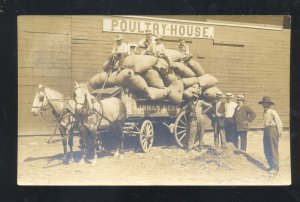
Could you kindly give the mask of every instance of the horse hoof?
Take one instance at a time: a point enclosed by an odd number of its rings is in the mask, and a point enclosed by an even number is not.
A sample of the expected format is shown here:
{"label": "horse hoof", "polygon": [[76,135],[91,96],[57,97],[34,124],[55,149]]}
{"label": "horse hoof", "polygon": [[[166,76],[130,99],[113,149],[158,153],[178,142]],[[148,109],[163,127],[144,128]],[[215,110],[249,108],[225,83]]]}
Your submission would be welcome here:
{"label": "horse hoof", "polygon": [[85,162],[84,158],[83,160],[82,158],[78,163],[79,165],[83,165]]}
{"label": "horse hoof", "polygon": [[119,160],[123,160],[124,159],[124,155],[122,155],[120,154],[118,158]]}
{"label": "horse hoof", "polygon": [[118,152],[114,153],[114,157],[119,157],[120,155],[121,154],[117,151]]}

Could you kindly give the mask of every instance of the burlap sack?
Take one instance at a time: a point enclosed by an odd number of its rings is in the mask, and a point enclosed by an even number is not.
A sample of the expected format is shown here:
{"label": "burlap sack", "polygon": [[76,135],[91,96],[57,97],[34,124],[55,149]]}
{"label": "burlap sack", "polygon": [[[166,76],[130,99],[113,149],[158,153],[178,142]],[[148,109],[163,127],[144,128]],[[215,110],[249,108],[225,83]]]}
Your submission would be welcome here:
{"label": "burlap sack", "polygon": [[184,64],[180,62],[173,62],[172,65],[172,67],[175,71],[177,73],[180,75],[182,76],[180,77],[187,78],[194,77],[196,76],[194,72],[188,67]]}
{"label": "burlap sack", "polygon": [[204,73],[205,75],[205,72],[201,65],[200,64],[200,63],[195,60],[190,60],[187,62],[187,66],[195,73],[197,77],[202,76]]}
{"label": "burlap sack", "polygon": [[123,69],[125,70],[121,70],[118,74],[117,72],[117,81],[122,87],[122,83],[127,79],[135,74],[133,70],[129,69]]}
{"label": "burlap sack", "polygon": [[184,85],[184,88],[188,88],[193,86],[194,84],[198,84],[199,82],[198,78],[196,77],[192,77],[188,78],[182,78],[182,81]]}
{"label": "burlap sack", "polygon": [[110,75],[108,78],[107,83],[108,86],[115,86],[120,84],[120,83],[118,79],[118,72],[116,71],[111,74]]}
{"label": "burlap sack", "polygon": [[210,88],[209,88],[204,91],[201,96],[204,100],[210,102],[216,99],[216,94],[218,93],[222,93],[222,91],[218,88],[215,86]]}
{"label": "burlap sack", "polygon": [[158,59],[156,57],[148,55],[130,55],[125,58],[122,65],[122,69],[128,68],[133,70],[137,73],[142,73],[148,70],[153,66],[156,64]]}
{"label": "burlap sack", "polygon": [[103,72],[99,73],[94,76],[90,79],[88,83],[90,87],[94,89],[101,88],[104,83],[108,78],[108,74],[106,72]]}
{"label": "burlap sack", "polygon": [[164,75],[167,74],[169,68],[168,64],[165,59],[159,58],[158,58],[157,62],[153,67],[158,71],[160,75]]}
{"label": "burlap sack", "polygon": [[199,77],[198,78],[200,87],[203,87],[201,88],[206,89],[212,87],[217,83],[218,83],[218,79],[217,79],[211,75],[209,74],[205,74]]}
{"label": "burlap sack", "polygon": [[184,55],[176,50],[170,49],[165,49],[165,53],[167,57],[168,55],[168,59],[169,58],[171,62],[177,62],[182,60],[184,56]]}
{"label": "burlap sack", "polygon": [[144,92],[145,90],[148,86],[146,82],[143,77],[137,74],[135,74],[129,77],[126,77],[123,82],[123,85],[121,86],[124,86],[132,90],[140,92]]}
{"label": "burlap sack", "polygon": [[151,87],[147,87],[145,90],[145,96],[147,99],[154,100],[162,100],[167,98],[170,92],[170,89],[168,88],[160,89]]}
{"label": "burlap sack", "polygon": [[199,96],[199,89],[192,87],[187,88],[185,91],[184,89],[183,96],[185,99],[191,99],[193,95],[195,95]]}
{"label": "burlap sack", "polygon": [[184,89],[183,82],[182,83],[181,79],[176,79],[175,81],[174,79],[168,87],[170,90],[170,94],[169,92],[168,98],[172,103],[176,104],[180,104],[182,101],[183,97],[183,93]]}
{"label": "burlap sack", "polygon": [[162,76],[163,81],[165,85],[166,86],[170,85],[172,82],[173,81],[179,79],[181,79],[181,76],[177,74],[177,73],[170,69],[166,75]]}
{"label": "burlap sack", "polygon": [[165,86],[162,79],[157,71],[153,69],[151,69],[147,71],[143,74],[143,76],[149,87],[153,87],[162,89],[162,88],[166,87]]}

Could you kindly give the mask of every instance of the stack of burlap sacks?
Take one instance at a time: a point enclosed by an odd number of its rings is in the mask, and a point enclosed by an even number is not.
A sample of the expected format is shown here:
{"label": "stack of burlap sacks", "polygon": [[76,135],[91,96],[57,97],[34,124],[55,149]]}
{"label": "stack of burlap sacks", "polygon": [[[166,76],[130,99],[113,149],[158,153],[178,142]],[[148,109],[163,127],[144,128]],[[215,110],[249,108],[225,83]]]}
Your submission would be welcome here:
{"label": "stack of burlap sacks", "polygon": [[[121,86],[130,89],[141,97],[151,100],[162,100],[167,99],[175,104],[179,104],[184,100],[188,100],[196,93],[200,98],[209,102],[215,99],[216,93],[221,91],[216,87],[217,79],[211,75],[206,73],[200,64],[196,61],[192,59],[187,62],[183,62],[182,59],[185,56],[176,50],[166,49],[166,55],[171,59],[171,64],[170,68],[164,59],[148,55],[133,55],[127,56],[123,62],[121,70],[113,72],[109,75],[105,72],[98,73],[89,80],[89,85],[91,89],[95,89],[102,88],[105,83],[105,87]],[[200,95],[196,88],[195,84],[200,86],[201,90]],[[103,63],[105,67],[107,62]]]}

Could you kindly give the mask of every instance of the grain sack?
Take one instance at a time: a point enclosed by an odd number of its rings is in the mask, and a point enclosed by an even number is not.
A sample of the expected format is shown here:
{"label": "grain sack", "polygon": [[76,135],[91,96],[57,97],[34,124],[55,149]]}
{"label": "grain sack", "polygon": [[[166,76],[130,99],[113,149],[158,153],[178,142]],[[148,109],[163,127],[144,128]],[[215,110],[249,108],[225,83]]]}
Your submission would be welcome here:
{"label": "grain sack", "polygon": [[203,76],[201,75],[205,74],[205,72],[201,65],[200,64],[200,63],[195,60],[191,60],[187,62],[187,66],[197,75],[195,76]]}
{"label": "grain sack", "polygon": [[198,89],[194,87],[191,87],[187,88],[185,91],[184,89],[183,96],[185,99],[191,99],[193,95],[197,95],[198,97],[199,93],[199,89]]}
{"label": "grain sack", "polygon": [[205,100],[209,102],[210,102],[216,99],[216,94],[218,93],[222,93],[222,91],[218,88],[215,86],[207,89],[203,92],[201,97]]}
{"label": "grain sack", "polygon": [[168,87],[170,90],[170,92],[168,96],[168,99],[172,102],[176,104],[180,104],[182,101],[184,88],[183,83],[180,78],[175,80],[174,79]]}
{"label": "grain sack", "polygon": [[176,50],[170,49],[165,49],[165,53],[167,57],[168,55],[168,59],[169,58],[171,62],[177,62],[182,60],[184,56],[183,54]]}
{"label": "grain sack", "polygon": [[125,78],[122,86],[128,87],[128,88],[133,90],[136,91],[143,92],[148,86],[146,82],[143,77],[137,74],[135,74],[133,75]]}
{"label": "grain sack", "polygon": [[176,80],[181,78],[181,76],[177,74],[177,73],[172,70],[169,70],[167,74],[163,76],[162,77],[163,81],[165,85],[166,86],[170,85],[172,81]]}
{"label": "grain sack", "polygon": [[189,78],[182,78],[182,81],[184,85],[184,88],[188,88],[193,86],[195,84],[199,84],[199,81],[197,77],[191,77]]}
{"label": "grain sack", "polygon": [[168,64],[165,59],[159,58],[158,58],[157,62],[153,67],[158,71],[160,75],[165,75],[168,71],[169,67]]}
{"label": "grain sack", "polygon": [[108,74],[106,72],[102,72],[100,73],[99,73],[92,77],[89,81],[89,83],[88,81],[90,87],[94,89],[101,88],[104,83],[108,78]]}
{"label": "grain sack", "polygon": [[170,89],[168,88],[160,89],[151,87],[147,87],[145,90],[145,95],[147,99],[154,100],[162,100],[167,98],[170,92]]}
{"label": "grain sack", "polygon": [[118,74],[118,72],[117,71],[113,72],[113,73],[109,75],[107,82],[108,87],[109,86],[112,86],[119,85]]}
{"label": "grain sack", "polygon": [[194,72],[188,67],[184,64],[180,62],[174,62],[173,64],[172,62],[172,67],[175,71],[177,73],[183,77],[184,78],[194,77],[196,76]]}
{"label": "grain sack", "polygon": [[153,69],[149,69],[151,70],[146,71],[143,76],[149,87],[162,88],[166,87],[165,86],[162,79],[157,71]]}
{"label": "grain sack", "polygon": [[218,79],[217,79],[211,75],[209,74],[205,74],[199,77],[198,78],[200,87],[204,88],[205,89],[212,87],[217,83],[218,83]]}
{"label": "grain sack", "polygon": [[122,65],[122,69],[124,69],[128,68],[133,70],[137,73],[142,73],[148,70],[153,66],[155,65],[158,59],[156,57],[148,55],[130,55],[125,58]]}
{"label": "grain sack", "polygon": [[121,85],[122,85],[122,81],[123,82],[127,79],[135,74],[133,70],[129,69],[124,69],[117,73],[117,82]]}

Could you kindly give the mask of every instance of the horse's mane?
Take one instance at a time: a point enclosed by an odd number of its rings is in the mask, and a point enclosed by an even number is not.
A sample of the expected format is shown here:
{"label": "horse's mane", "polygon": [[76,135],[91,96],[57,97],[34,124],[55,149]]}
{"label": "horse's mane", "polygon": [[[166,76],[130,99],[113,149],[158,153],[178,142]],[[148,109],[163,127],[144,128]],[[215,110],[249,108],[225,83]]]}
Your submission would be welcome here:
{"label": "horse's mane", "polygon": [[48,87],[46,87],[45,90],[47,94],[47,96],[49,96],[51,98],[61,99],[65,97],[62,93],[61,93]]}

